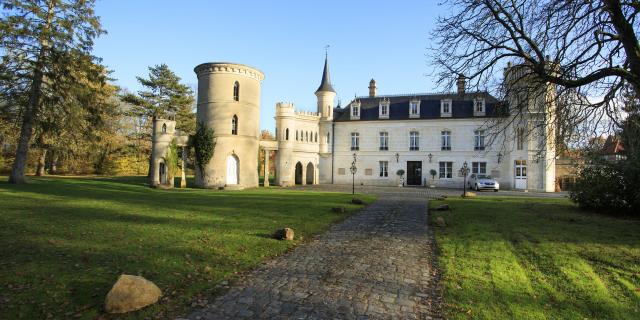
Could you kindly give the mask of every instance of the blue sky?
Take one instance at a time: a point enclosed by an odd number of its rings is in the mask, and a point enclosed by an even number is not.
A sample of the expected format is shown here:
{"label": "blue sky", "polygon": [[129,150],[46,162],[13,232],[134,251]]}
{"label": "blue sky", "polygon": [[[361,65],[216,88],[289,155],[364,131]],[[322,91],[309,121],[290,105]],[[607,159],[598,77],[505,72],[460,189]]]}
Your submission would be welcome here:
{"label": "blue sky", "polygon": [[242,1],[219,1],[191,0],[179,1],[151,0],[99,0],[96,9],[108,34],[96,40],[95,52],[114,73],[117,84],[132,91],[141,89],[134,78],[138,75],[147,76],[147,67],[165,62],[188,84],[195,87],[197,80],[192,68],[203,62],[227,61],[251,65],[263,71],[266,76],[262,86],[261,127],[273,131],[274,125],[275,103],[281,101],[294,102],[298,109],[316,111],[315,91],[320,83],[326,44],[330,45],[329,54],[332,82],[343,104],[347,103],[356,95],[367,95],[369,79],[376,78],[379,94],[410,93],[440,91],[429,76],[432,70],[426,55],[431,42],[430,35],[438,16],[444,14],[446,8],[438,6],[436,1]]}

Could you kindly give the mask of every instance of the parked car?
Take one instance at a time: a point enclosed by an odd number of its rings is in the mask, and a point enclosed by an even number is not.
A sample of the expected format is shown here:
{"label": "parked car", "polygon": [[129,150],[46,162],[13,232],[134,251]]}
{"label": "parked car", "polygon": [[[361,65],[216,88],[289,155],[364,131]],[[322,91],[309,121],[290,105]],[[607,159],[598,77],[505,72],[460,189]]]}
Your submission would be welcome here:
{"label": "parked car", "polygon": [[489,175],[479,174],[472,174],[469,178],[468,183],[468,187],[477,191],[484,190],[492,190],[496,192],[499,191],[499,183]]}

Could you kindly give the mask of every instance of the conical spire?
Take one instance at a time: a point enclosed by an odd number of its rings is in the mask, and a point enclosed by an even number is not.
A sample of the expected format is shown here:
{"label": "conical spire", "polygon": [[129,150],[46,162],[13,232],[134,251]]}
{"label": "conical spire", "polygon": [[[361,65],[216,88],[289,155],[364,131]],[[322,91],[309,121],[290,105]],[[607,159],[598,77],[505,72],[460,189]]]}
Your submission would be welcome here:
{"label": "conical spire", "polygon": [[316,93],[322,91],[334,92],[335,94],[335,91],[331,84],[328,63],[328,55],[325,56],[325,61],[321,84],[317,90],[316,89]]}

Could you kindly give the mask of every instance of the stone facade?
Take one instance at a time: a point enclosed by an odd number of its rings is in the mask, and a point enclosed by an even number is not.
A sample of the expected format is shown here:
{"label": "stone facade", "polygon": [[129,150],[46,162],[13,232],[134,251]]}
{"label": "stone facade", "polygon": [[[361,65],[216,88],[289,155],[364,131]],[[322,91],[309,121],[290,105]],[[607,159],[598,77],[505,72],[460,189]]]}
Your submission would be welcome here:
{"label": "stone facade", "polygon": [[[258,186],[258,152],[276,152],[276,184],[283,186],[298,184],[351,184],[355,177],[355,184],[386,186],[405,185],[451,187],[462,187],[464,179],[459,170],[466,162],[471,173],[492,174],[504,189],[521,189],[551,192],[555,190],[555,155],[553,144],[545,140],[544,136],[552,136],[553,132],[539,131],[535,125],[543,121],[551,121],[555,106],[547,102],[550,89],[536,96],[536,100],[525,102],[532,106],[516,117],[498,111],[514,102],[513,96],[501,102],[486,92],[465,92],[465,76],[459,76],[456,92],[448,93],[378,96],[375,79],[369,83],[369,95],[356,98],[343,108],[334,106],[336,93],[331,84],[327,59],[325,62],[321,85],[316,91],[317,112],[298,111],[293,104],[281,102],[276,105],[276,141],[259,141],[260,83],[264,77],[260,71],[247,66],[229,63],[206,63],[195,68],[199,82],[197,120],[215,130],[216,147],[213,158],[207,166],[204,175],[196,171],[196,184],[201,187]],[[156,136],[154,130],[154,159],[161,159],[169,136]],[[349,171],[355,156],[357,170],[354,178]],[[406,174],[401,177],[396,174],[401,168]],[[512,73],[505,71],[507,84]],[[435,169],[435,178],[429,173]],[[155,175],[152,183],[159,182]]]}

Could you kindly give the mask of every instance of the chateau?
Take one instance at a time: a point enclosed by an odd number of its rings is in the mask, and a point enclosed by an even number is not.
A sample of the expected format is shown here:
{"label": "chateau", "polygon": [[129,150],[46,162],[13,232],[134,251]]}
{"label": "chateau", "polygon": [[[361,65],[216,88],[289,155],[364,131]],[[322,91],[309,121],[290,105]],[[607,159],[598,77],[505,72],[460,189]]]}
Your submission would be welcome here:
{"label": "chateau", "polygon": [[[402,183],[409,186],[462,187],[464,177],[459,171],[466,162],[471,173],[489,174],[497,179],[503,189],[521,189],[553,192],[555,188],[555,150],[552,142],[546,141],[545,136],[553,136],[553,132],[540,132],[535,124],[553,117],[555,106],[544,97],[553,93],[548,89],[532,101],[526,101],[531,106],[516,116],[510,113],[510,107],[518,97],[509,97],[503,102],[486,92],[466,92],[465,78],[459,75],[456,92],[432,94],[378,95],[375,80],[370,80],[368,96],[358,97],[343,107],[334,105],[336,93],[331,83],[328,61],[326,58],[321,82],[315,93],[317,100],[317,112],[297,111],[292,103],[277,103],[275,116],[276,126],[275,140],[260,140],[260,92],[263,73],[249,66],[232,63],[204,63],[193,69],[198,77],[197,122],[213,129],[216,143],[213,156],[202,172],[196,168],[196,185],[208,188],[258,187],[258,152],[265,152],[265,176],[269,176],[269,154],[276,152],[276,183],[281,186],[300,184],[351,184],[353,180],[359,185],[396,186]],[[182,147],[189,145],[188,137],[175,130],[175,120],[157,118],[154,123],[151,186],[172,185],[164,161],[171,141]],[[517,66],[509,66],[505,71],[505,84],[517,71]],[[355,159],[356,172],[353,177],[350,169]],[[401,177],[396,174],[401,168],[406,173]]]}

